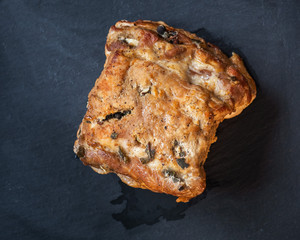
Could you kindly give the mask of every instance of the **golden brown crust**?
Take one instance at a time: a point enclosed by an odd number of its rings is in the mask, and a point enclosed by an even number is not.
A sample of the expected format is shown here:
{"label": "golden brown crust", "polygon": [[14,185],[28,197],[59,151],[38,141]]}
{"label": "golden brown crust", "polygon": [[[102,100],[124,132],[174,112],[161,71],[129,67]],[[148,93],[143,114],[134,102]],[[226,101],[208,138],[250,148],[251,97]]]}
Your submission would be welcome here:
{"label": "golden brown crust", "polygon": [[85,165],[89,165],[97,172],[103,174],[114,172],[126,183],[131,186],[174,195],[178,197],[177,201],[186,201],[202,193],[205,188],[205,174],[203,166],[211,144],[216,140],[215,133],[219,124],[225,118],[229,118],[238,114],[254,100],[256,93],[255,83],[245,68],[242,61],[238,55],[234,54],[231,58],[227,58],[217,47],[192,34],[181,29],[175,29],[162,22],[143,21],[139,20],[135,22],[119,21],[109,31],[105,51],[107,58],[104,69],[90,93],[87,112],[79,128],[74,150]]}

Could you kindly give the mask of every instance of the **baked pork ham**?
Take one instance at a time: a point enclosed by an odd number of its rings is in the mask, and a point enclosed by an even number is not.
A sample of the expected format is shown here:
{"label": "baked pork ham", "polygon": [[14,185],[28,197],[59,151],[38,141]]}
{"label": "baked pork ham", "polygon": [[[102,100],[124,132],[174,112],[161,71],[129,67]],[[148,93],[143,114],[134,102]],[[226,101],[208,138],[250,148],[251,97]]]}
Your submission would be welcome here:
{"label": "baked pork ham", "polygon": [[116,173],[122,181],[130,186],[173,195],[178,197],[177,202],[186,202],[203,192],[206,186],[206,178],[203,166],[207,157],[211,144],[217,140],[215,135],[218,125],[226,118],[230,118],[237,115],[252,102],[256,95],[255,83],[245,68],[241,58],[235,53],[229,58],[217,47],[186,31],[168,26],[165,22],[139,21],[134,22],[120,21],[110,28],[105,48],[106,60],[103,71],[89,94],[88,99],[87,111],[77,133],[77,139],[74,146],[74,151],[84,164],[91,166],[93,170],[101,174]]}

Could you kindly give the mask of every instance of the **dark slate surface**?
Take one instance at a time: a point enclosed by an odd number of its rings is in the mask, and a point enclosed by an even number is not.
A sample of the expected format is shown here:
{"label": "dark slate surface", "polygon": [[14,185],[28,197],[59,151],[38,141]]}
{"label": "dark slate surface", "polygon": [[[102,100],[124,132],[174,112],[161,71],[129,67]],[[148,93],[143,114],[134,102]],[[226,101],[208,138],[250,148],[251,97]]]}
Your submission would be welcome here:
{"label": "dark slate surface", "polygon": [[[0,76],[1,82],[0,149],[1,153],[0,184],[0,239],[234,239],[299,239],[299,205],[300,201],[299,180],[300,159],[299,134],[300,83],[299,76],[299,27],[300,1],[243,1],[239,0],[217,1],[85,1],[24,1],[2,0],[0,4]],[[205,193],[187,204],[176,204],[174,197],[131,188],[121,183],[115,175],[98,175],[75,158],[72,149],[76,131],[85,111],[87,96],[104,64],[104,45],[109,27],[121,19],[135,20],[139,19],[162,20],[173,26],[196,32],[200,36],[217,45],[229,55],[233,50],[241,55],[258,86],[258,96],[251,106],[238,117],[224,122],[218,130],[218,142],[213,145],[206,164],[208,187]]]}

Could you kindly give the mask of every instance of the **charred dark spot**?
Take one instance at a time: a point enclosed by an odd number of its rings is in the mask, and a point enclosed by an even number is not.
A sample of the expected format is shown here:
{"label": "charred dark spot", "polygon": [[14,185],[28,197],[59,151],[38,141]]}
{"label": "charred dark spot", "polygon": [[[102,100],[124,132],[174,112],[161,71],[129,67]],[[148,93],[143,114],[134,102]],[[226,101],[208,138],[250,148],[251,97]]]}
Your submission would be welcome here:
{"label": "charred dark spot", "polygon": [[231,80],[233,81],[237,81],[238,80],[237,77],[233,76],[231,76]]}
{"label": "charred dark spot", "polygon": [[186,187],[182,186],[177,190],[181,191],[185,189],[184,188]]}
{"label": "charred dark spot", "polygon": [[118,112],[110,114],[105,117],[106,118],[102,120],[102,122],[111,120],[112,119],[117,119],[119,120],[123,117],[128,114],[131,114],[131,110],[126,110],[122,112]]}
{"label": "charred dark spot", "polygon": [[118,133],[114,132],[113,132],[110,137],[113,139],[117,139],[118,135]]}
{"label": "charred dark spot", "polygon": [[156,152],[155,149],[153,149],[150,151],[151,159],[153,159]]}
{"label": "charred dark spot", "polygon": [[155,150],[153,149],[151,149],[151,144],[149,141],[146,147],[146,150],[145,150],[148,156],[148,158],[153,159],[155,154]]}
{"label": "charred dark spot", "polygon": [[185,162],[185,158],[180,158],[176,159],[176,161],[181,168],[184,169],[190,166],[189,165],[189,164]]}
{"label": "charred dark spot", "polygon": [[81,158],[85,156],[85,148],[83,146],[79,146],[77,153],[76,153],[79,158]]}
{"label": "charred dark spot", "polygon": [[164,129],[167,130],[167,126],[164,126]]}
{"label": "charred dark spot", "polygon": [[118,152],[118,153],[122,161],[126,163],[128,162],[128,159],[125,154],[121,147],[119,145]]}
{"label": "charred dark spot", "polygon": [[149,141],[146,147],[145,151],[147,154],[147,158],[140,158],[140,161],[144,164],[145,164],[153,160],[156,152],[155,149],[151,149],[151,144]]}
{"label": "charred dark spot", "polygon": [[88,121],[87,119],[86,123],[90,124],[91,122],[92,121]]}

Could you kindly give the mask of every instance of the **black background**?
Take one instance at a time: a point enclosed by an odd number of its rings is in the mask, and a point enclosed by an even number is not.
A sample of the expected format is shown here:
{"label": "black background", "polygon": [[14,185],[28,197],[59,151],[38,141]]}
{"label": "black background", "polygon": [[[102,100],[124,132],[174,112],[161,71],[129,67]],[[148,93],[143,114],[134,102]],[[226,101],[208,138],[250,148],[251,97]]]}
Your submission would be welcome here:
{"label": "black background", "polygon": [[[246,239],[299,239],[300,194],[299,187],[300,151],[299,124],[300,120],[299,71],[300,53],[299,49],[300,7],[299,1],[165,1],[161,0],[149,1],[25,1],[1,0],[0,5],[0,68],[1,90],[0,143],[1,158],[0,199],[1,239]],[[104,47],[109,27],[121,19],[134,20],[141,19],[162,20],[172,26],[192,31],[218,46],[228,55],[232,50],[241,55],[258,86],[257,100],[239,116],[222,123],[218,131],[218,141],[212,146],[206,165],[208,186],[206,192],[187,204],[177,204],[174,197],[131,188],[121,183],[115,175],[98,175],[75,158],[72,148],[78,126],[84,114],[88,94],[102,70],[105,59]]]}

